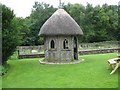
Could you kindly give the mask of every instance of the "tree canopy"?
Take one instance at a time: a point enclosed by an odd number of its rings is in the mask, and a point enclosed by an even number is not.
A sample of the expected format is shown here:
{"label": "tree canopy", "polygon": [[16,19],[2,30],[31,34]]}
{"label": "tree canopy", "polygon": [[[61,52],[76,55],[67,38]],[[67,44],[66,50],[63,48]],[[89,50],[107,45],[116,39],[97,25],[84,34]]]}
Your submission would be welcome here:
{"label": "tree canopy", "polygon": [[[87,6],[83,6],[82,4],[71,4],[69,3],[66,5],[65,6],[63,2],[62,7],[62,8],[66,10],[75,20],[81,27],[83,31],[84,35],[81,37],[79,39],[80,42],[97,42],[113,40],[117,40],[118,38],[118,31],[119,33],[118,26],[118,6],[116,5],[111,5],[103,4],[102,6],[98,5],[94,7],[90,4],[88,2]],[[57,9],[52,6],[48,4],[44,3],[35,2],[34,7],[33,5],[32,11],[30,16],[24,19],[26,23],[30,23],[29,24],[29,25],[27,24],[27,28],[30,30],[25,29],[24,31],[25,37],[24,35],[24,40],[23,45],[38,45],[43,44],[43,38],[39,37],[38,38],[38,33],[41,27],[44,23]]]}

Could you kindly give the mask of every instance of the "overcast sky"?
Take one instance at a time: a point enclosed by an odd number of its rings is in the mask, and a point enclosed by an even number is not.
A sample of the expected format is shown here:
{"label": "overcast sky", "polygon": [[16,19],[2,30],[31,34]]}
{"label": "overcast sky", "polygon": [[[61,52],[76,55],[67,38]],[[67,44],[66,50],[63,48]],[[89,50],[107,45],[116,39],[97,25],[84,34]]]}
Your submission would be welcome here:
{"label": "overcast sky", "polygon": [[[59,0],[0,0],[0,3],[4,4],[9,7],[13,10],[14,10],[14,14],[15,13],[17,17],[25,17],[30,15],[32,6],[33,6],[35,1],[48,3],[49,4],[55,6],[53,7],[58,7],[59,3]],[[82,4],[86,6],[87,2],[93,5],[94,6],[99,4],[100,5],[107,3],[107,4],[112,5],[118,5],[119,0],[61,0],[62,3],[63,1],[66,5],[68,2],[73,3],[78,3]]]}

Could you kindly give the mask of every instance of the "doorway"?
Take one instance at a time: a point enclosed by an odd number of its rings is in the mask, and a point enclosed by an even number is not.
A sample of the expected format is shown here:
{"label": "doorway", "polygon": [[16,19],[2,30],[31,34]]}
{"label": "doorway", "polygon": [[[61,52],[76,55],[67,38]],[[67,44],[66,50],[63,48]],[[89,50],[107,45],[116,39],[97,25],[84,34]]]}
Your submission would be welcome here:
{"label": "doorway", "polygon": [[78,54],[77,41],[77,37],[74,37],[74,59],[77,60],[78,60]]}

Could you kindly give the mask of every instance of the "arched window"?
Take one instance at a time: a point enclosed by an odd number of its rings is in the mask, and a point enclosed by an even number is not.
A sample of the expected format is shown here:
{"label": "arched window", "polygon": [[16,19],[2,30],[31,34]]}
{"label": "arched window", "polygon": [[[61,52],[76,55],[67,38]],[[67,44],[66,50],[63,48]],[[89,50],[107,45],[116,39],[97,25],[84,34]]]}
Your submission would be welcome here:
{"label": "arched window", "polygon": [[55,48],[55,44],[53,40],[51,40],[50,45],[51,48]]}
{"label": "arched window", "polygon": [[63,49],[68,49],[68,40],[65,39],[63,43]]}

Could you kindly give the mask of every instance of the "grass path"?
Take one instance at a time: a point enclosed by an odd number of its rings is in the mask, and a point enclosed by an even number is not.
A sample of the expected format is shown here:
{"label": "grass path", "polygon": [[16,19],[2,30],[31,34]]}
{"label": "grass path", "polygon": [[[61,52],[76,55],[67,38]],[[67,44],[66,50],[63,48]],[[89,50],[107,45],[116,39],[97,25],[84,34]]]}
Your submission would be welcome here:
{"label": "grass path", "polygon": [[39,58],[33,59],[29,59],[13,60],[9,60],[8,62],[10,65],[10,69],[6,75],[4,76],[3,77],[3,88],[114,88],[118,87],[118,72],[112,75],[108,74],[112,71],[111,70],[107,70],[108,65],[106,60],[116,57],[116,53],[111,53],[109,54],[102,54],[86,55],[80,56],[80,58],[84,58],[86,60],[83,62],[78,64],[64,65],[43,65],[38,62]]}

